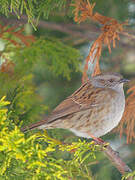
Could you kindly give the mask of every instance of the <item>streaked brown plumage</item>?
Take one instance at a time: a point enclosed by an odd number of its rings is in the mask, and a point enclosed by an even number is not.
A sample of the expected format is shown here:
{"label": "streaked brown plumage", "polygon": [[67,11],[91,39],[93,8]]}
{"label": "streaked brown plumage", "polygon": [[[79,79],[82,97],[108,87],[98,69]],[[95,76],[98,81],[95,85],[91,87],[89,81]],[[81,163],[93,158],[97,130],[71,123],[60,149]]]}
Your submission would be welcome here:
{"label": "streaked brown plumage", "polygon": [[102,74],[94,77],[84,84],[70,96],[57,106],[47,119],[36,123],[22,129],[24,132],[28,130],[37,128],[40,129],[44,129],[59,128],[68,129],[75,133],[78,136],[89,138],[91,133],[95,137],[99,137],[105,134],[110,131],[115,127],[116,127],[121,119],[122,115],[124,111],[125,104],[125,100],[123,88],[123,83],[128,81],[122,78],[122,76],[117,73],[108,73],[106,74]]}

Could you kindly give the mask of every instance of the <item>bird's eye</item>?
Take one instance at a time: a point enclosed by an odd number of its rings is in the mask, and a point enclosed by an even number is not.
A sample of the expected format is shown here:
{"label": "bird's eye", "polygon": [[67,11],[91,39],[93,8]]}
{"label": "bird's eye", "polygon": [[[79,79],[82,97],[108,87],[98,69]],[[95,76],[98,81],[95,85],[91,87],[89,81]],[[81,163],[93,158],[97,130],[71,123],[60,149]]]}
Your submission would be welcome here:
{"label": "bird's eye", "polygon": [[111,79],[108,81],[112,83],[112,82],[115,80]]}

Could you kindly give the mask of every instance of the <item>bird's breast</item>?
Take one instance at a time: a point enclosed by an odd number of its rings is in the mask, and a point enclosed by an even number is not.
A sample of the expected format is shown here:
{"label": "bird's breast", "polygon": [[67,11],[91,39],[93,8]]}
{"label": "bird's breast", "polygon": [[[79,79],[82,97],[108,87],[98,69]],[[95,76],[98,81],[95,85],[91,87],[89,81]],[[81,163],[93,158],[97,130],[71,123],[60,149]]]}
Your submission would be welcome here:
{"label": "bird's breast", "polygon": [[112,112],[108,115],[109,117],[107,118],[113,120],[111,121],[110,122],[111,127],[112,125],[112,129],[117,126],[121,119],[124,112],[125,106],[125,99],[124,94],[120,95],[122,94],[118,95],[117,96],[114,100],[112,104]]}
{"label": "bird's breast", "polygon": [[95,137],[99,137],[104,135],[111,131],[114,128],[118,125],[122,117],[125,107],[125,99],[124,94],[118,94],[112,101],[111,99],[108,105],[106,103],[106,109],[107,110],[103,111],[103,115],[102,116],[100,121],[99,119],[99,123],[97,128],[96,125],[94,129],[93,130],[93,134]]}
{"label": "bird's breast", "polygon": [[74,119],[79,119],[73,129],[71,126],[70,130],[76,134],[78,136],[89,138],[90,138],[89,133],[96,137],[99,137],[104,135],[109,132],[114,128],[117,126],[121,119],[124,111],[125,105],[125,99],[124,94],[119,94],[114,98],[110,99],[110,101],[102,106],[93,107],[93,109],[89,109],[84,111],[86,112],[81,112],[76,114],[76,118],[75,116],[73,116],[72,121],[73,123]]}

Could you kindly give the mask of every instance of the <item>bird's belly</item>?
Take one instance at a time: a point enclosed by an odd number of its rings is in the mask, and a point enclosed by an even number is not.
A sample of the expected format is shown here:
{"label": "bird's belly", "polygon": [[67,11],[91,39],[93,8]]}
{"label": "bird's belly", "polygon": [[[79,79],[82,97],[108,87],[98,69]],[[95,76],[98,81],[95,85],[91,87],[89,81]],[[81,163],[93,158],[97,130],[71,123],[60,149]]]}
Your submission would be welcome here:
{"label": "bird's belly", "polygon": [[[121,98],[118,103],[118,100],[117,103],[113,104],[112,106],[109,111],[107,109],[101,112],[102,113],[97,113],[89,115],[90,113],[90,111],[88,110],[85,111],[85,113],[78,115],[77,113],[77,116],[81,117],[81,119],[79,120],[78,118],[78,122],[74,128],[70,128],[71,131],[78,136],[88,138],[90,138],[90,134],[91,134],[95,137],[99,137],[104,135],[109,132],[114,128],[117,126],[121,119],[124,111],[125,105],[125,99],[123,98]],[[82,119],[82,121],[80,121],[80,120]]]}

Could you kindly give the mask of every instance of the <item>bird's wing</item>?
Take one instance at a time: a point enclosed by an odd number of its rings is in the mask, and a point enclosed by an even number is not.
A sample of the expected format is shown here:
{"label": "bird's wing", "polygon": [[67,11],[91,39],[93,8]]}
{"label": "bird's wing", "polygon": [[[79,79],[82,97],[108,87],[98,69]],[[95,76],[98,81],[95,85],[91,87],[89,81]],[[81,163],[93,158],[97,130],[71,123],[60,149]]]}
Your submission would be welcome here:
{"label": "bird's wing", "polygon": [[116,91],[113,90],[108,88],[94,88],[90,81],[81,86],[81,87],[70,96],[58,105],[50,115],[50,116],[43,120],[33,124],[27,127],[23,128],[22,129],[23,132],[27,131],[29,129],[33,129],[42,125],[46,123],[50,123],[57,120],[58,119],[83,110],[95,108],[95,106],[98,108],[104,104],[106,105],[106,103],[111,102],[112,98],[113,100],[115,95],[116,95]]}
{"label": "bird's wing", "polygon": [[84,84],[76,91],[70,96],[57,106],[51,114],[48,119],[48,123],[49,123],[58,119],[65,116],[75,113],[79,111],[82,111],[87,109],[91,109],[95,107],[96,106],[98,107],[111,101],[111,99],[114,99],[115,94],[116,96],[116,91],[113,90],[108,88],[96,88],[92,85],[89,80],[89,82],[88,82]]}

